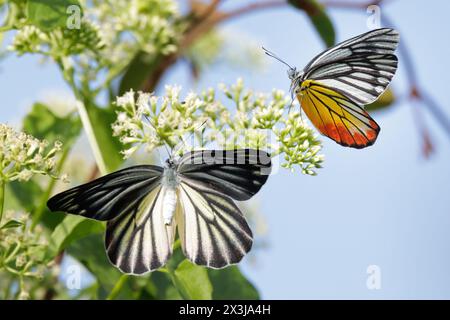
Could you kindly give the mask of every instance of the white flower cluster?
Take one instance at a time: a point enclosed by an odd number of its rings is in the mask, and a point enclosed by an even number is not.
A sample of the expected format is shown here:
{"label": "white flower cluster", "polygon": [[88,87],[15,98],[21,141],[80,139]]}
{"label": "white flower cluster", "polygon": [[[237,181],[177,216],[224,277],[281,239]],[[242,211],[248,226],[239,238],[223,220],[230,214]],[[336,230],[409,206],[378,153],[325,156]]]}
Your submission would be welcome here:
{"label": "white flower cluster", "polygon": [[49,175],[55,178],[56,157],[56,153],[61,150],[62,142],[56,141],[52,147],[46,140],[41,141],[23,132],[18,132],[8,125],[0,124],[0,178],[4,181],[15,181],[13,180],[27,181],[35,174],[40,174]]}
{"label": "white flower cluster", "polygon": [[9,278],[16,279],[19,286],[18,298],[27,299],[29,295],[26,285],[26,279],[33,278],[42,280],[47,269],[47,262],[45,259],[45,252],[48,246],[48,241],[43,227],[37,226],[31,231],[31,221],[26,213],[9,210],[5,212],[5,222],[0,225],[0,252],[3,252],[0,256],[0,274],[2,279]]}
{"label": "white flower cluster", "polygon": [[166,86],[164,97],[158,97],[147,93],[139,92],[137,94],[131,90],[122,96],[117,98],[116,104],[118,109],[117,114],[117,119],[113,126],[113,134],[120,137],[120,141],[129,147],[122,152],[125,158],[131,156],[142,144],[146,144],[146,150],[151,151],[157,147],[166,145],[172,148],[179,143],[187,132],[192,132],[204,122],[206,118],[196,115],[196,111],[201,109],[205,103],[192,93],[188,95],[184,101],[179,100],[180,87],[174,86]]}
{"label": "white flower cluster", "polygon": [[[244,89],[243,81],[239,79],[233,86],[220,85],[221,90],[234,106],[226,106],[215,98],[215,89],[209,89],[199,95],[191,92],[184,99],[180,99],[180,86],[166,86],[165,95],[161,97],[146,93],[130,91],[117,99],[117,119],[113,126],[114,133],[126,147],[122,154],[127,158],[144,145],[147,151],[151,151],[160,146],[166,145],[170,148],[180,152],[196,148],[212,147],[213,142],[218,147],[223,149],[242,148],[257,148],[266,150],[274,156],[282,155],[284,159],[282,166],[291,169],[298,165],[304,174],[313,175],[316,168],[320,168],[324,158],[320,154],[321,144],[307,124],[303,122],[298,111],[287,114],[291,99],[280,90],[274,90],[270,96]],[[194,138],[188,143],[184,142],[187,137]]]}
{"label": "white flower cluster", "polygon": [[99,32],[100,36],[107,45],[104,56],[111,63],[119,63],[130,56],[130,52],[137,52],[137,50],[142,50],[150,54],[160,53],[167,54],[174,52],[177,48],[176,44],[182,27],[176,22],[179,15],[177,2],[170,0],[93,0],[91,5],[87,5],[87,1],[82,1],[86,9],[85,16],[99,26]]}
{"label": "white flower cluster", "polygon": [[20,55],[26,53],[38,53],[43,52],[44,46],[49,40],[48,35],[43,32],[38,28],[32,25],[27,25],[22,28],[18,30],[14,38],[12,44],[7,48],[11,51],[16,51]]}

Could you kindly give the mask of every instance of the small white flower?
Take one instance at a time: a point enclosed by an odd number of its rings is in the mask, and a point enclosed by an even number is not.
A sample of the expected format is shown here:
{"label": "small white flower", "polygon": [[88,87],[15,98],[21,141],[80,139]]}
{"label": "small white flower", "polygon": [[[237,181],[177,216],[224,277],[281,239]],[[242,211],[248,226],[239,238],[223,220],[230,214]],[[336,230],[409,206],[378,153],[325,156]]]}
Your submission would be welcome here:
{"label": "small white flower", "polygon": [[124,112],[119,112],[117,118],[118,121],[121,122],[125,122],[128,118],[127,114]]}
{"label": "small white flower", "polygon": [[136,105],[135,104],[135,92],[131,88],[128,92],[126,92],[123,96],[117,97],[116,102],[117,105],[121,107],[132,106]]}
{"label": "small white flower", "polygon": [[135,153],[139,147],[137,144],[136,146],[132,146],[131,148],[124,150],[121,152],[123,155],[124,159],[128,159],[133,153],[134,155],[134,151]]}
{"label": "small white flower", "polygon": [[18,173],[17,178],[20,181],[28,181],[33,176],[33,172],[32,171],[27,169],[24,169]]}
{"label": "small white flower", "polygon": [[25,264],[27,261],[26,256],[23,254],[16,256],[16,258],[15,265],[19,268],[20,268],[25,265]]}
{"label": "small white flower", "polygon": [[62,174],[60,178],[62,182],[67,184],[71,182],[70,181],[68,174],[64,173],[65,174]]}

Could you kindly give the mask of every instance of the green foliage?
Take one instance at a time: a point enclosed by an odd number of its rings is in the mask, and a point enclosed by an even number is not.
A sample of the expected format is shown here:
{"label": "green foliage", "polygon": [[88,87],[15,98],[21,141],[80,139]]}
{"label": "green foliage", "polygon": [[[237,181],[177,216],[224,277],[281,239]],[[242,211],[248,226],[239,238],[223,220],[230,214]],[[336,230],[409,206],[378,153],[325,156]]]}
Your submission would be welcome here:
{"label": "green foliage", "polygon": [[80,4],[78,0],[27,0],[27,12],[28,22],[44,30],[51,30],[58,27],[66,27],[68,15],[67,10],[71,5],[75,5],[81,8]]}
{"label": "green foliage", "polygon": [[141,88],[148,77],[150,70],[154,70],[161,61],[161,57],[153,57],[147,53],[142,51],[137,53],[129,65],[121,80],[119,87],[119,95],[121,95],[133,88]]}
{"label": "green foliage", "polygon": [[213,299],[222,300],[226,300],[230,299],[233,300],[238,299],[255,300],[260,298],[257,290],[245,277],[235,265],[222,270],[209,269],[208,274],[213,287]]}
{"label": "green foliage", "polygon": [[76,216],[66,216],[64,220],[60,223],[56,227],[50,237],[50,241],[48,250],[46,254],[48,259],[54,258],[57,254],[63,250],[72,243],[82,238],[92,234],[101,233],[105,231],[104,225],[100,222],[86,219],[82,217]]}
{"label": "green foliage", "polygon": [[393,105],[396,100],[395,94],[391,88],[388,88],[376,101],[370,104],[365,106],[365,110],[369,112],[375,111],[379,111],[387,109],[391,106]]}
{"label": "green foliage", "polygon": [[[122,275],[117,269],[112,267],[106,255],[103,239],[103,235],[99,234],[96,234],[80,239],[67,248],[67,252],[85,266],[95,278],[98,284],[96,295],[100,299],[105,299],[109,294]],[[117,297],[119,298],[132,297],[130,286],[125,283],[123,288],[123,292]]]}
{"label": "green foliage", "polygon": [[212,294],[213,288],[209,280],[208,273],[206,268],[198,266],[194,264],[187,260],[182,261],[176,269],[173,274],[173,279],[174,283],[181,295],[185,299],[212,299]]}
{"label": "green foliage", "polygon": [[107,171],[111,172],[118,169],[118,167],[122,164],[123,160],[120,155],[121,145],[117,139],[113,137],[113,133],[111,127],[115,119],[115,113],[110,109],[102,109],[91,105],[87,110],[90,124],[91,123],[96,125],[92,127],[93,133],[97,142],[103,159],[109,159],[105,162]]}
{"label": "green foliage", "polygon": [[333,24],[323,5],[316,0],[289,0],[288,2],[294,7],[301,10],[305,12],[318,33],[321,38],[324,42],[327,47],[329,47],[335,44],[335,32]]}
{"label": "green foliage", "polygon": [[45,105],[41,103],[35,103],[32,107],[30,112],[26,116],[23,121],[23,130],[28,133],[39,139],[45,139],[49,141],[64,141],[64,148],[70,148],[79,136],[81,129],[81,123],[78,117],[74,114],[70,114],[65,117],[58,116]]}
{"label": "green foliage", "polygon": [[17,228],[23,226],[24,224],[23,222],[16,220],[12,219],[6,222],[2,225],[0,226],[0,230],[12,228]]}

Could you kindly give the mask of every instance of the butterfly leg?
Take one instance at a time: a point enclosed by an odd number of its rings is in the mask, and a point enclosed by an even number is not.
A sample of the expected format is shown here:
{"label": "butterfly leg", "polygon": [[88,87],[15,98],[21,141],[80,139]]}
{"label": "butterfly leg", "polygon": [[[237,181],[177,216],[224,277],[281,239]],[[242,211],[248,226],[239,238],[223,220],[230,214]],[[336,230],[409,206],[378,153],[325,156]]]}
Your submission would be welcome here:
{"label": "butterfly leg", "polygon": [[[295,99],[294,101],[296,95],[298,94],[298,90],[291,90],[291,102],[288,109],[288,117],[290,113],[293,105],[295,101]],[[303,123],[302,109],[300,105],[300,117]]]}

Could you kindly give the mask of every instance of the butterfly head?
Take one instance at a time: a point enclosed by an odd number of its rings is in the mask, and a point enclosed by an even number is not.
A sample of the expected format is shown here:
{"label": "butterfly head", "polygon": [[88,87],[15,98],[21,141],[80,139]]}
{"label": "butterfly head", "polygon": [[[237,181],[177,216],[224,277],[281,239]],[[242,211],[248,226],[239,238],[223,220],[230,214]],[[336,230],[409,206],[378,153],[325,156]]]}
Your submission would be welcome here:
{"label": "butterfly head", "polygon": [[167,159],[165,163],[165,167],[168,169],[171,169],[175,167],[176,166],[175,162],[172,157],[171,157]]}
{"label": "butterfly head", "polygon": [[301,73],[294,67],[293,67],[286,62],[280,58],[275,54],[272,52],[268,50],[263,47],[263,49],[267,55],[273,58],[282,63],[288,67],[287,74],[292,83],[297,82],[298,82],[298,79],[300,79]]}
{"label": "butterfly head", "polygon": [[287,71],[288,76],[291,81],[293,81],[297,78],[299,77],[300,71],[299,73],[295,67],[290,67]]}

